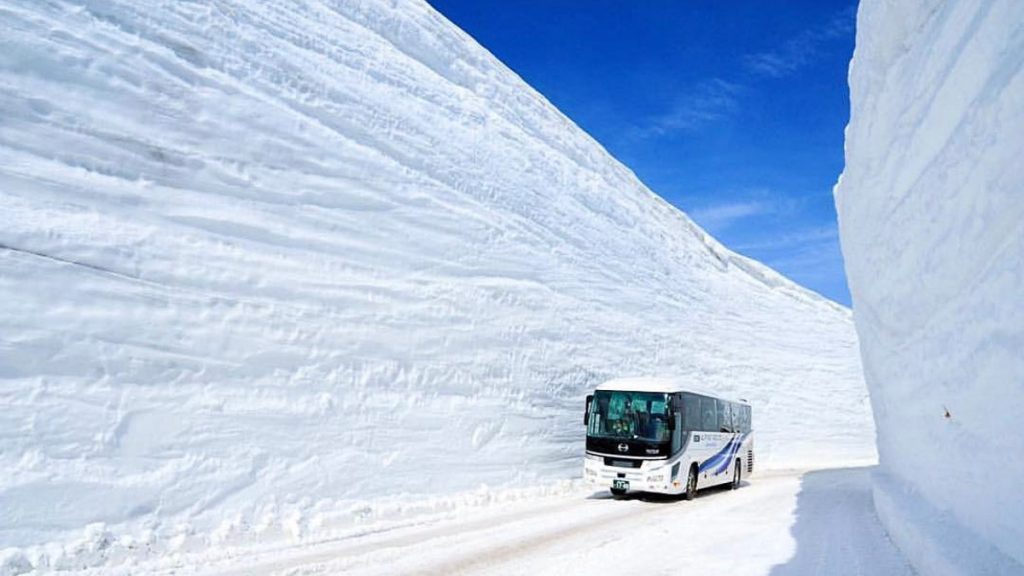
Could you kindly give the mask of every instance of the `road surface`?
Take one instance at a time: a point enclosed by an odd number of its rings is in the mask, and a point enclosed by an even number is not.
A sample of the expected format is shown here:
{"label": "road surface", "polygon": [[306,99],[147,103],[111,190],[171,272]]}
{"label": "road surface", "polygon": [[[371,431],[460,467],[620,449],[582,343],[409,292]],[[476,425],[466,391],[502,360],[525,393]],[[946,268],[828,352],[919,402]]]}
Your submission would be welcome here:
{"label": "road surface", "polygon": [[694,502],[638,494],[615,500],[606,493],[583,492],[491,506],[364,532],[360,535],[298,545],[277,546],[199,560],[185,557],[170,569],[165,558],[159,569],[137,565],[131,571],[182,575],[231,576],[259,574],[289,576],[349,575],[364,576],[483,574],[494,575],[534,574],[551,575],[715,574],[789,576],[798,575],[913,575],[878,523],[872,507],[868,467],[831,470],[766,474],[747,480],[739,490],[717,489],[702,492]]}

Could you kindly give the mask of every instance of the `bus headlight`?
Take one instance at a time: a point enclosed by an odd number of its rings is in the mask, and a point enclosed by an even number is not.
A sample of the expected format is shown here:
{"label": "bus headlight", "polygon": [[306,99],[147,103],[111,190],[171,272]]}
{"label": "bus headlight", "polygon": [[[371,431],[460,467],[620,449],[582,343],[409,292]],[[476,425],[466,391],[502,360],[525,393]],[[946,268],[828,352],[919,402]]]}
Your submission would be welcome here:
{"label": "bus headlight", "polygon": [[661,474],[656,474],[647,476],[646,481],[649,483],[655,483],[662,482],[666,479],[664,473],[659,473]]}
{"label": "bus headlight", "polygon": [[595,477],[598,475],[597,471],[592,468],[586,466],[585,470],[585,474],[588,476]]}

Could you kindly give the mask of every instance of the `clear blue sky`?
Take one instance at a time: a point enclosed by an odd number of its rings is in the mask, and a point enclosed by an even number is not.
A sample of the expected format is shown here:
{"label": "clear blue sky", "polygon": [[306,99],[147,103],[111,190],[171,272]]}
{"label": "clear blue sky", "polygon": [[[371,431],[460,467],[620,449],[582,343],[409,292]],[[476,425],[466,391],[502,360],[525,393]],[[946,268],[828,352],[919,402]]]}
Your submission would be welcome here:
{"label": "clear blue sky", "polygon": [[849,113],[846,77],[854,42],[855,2],[821,0],[785,1],[759,0],[719,2],[708,0],[429,0],[431,4],[524,78],[640,177],[652,190],[683,210],[730,248],[768,264],[799,283],[847,306],[850,302],[839,247],[831,189],[843,167],[843,132]]}

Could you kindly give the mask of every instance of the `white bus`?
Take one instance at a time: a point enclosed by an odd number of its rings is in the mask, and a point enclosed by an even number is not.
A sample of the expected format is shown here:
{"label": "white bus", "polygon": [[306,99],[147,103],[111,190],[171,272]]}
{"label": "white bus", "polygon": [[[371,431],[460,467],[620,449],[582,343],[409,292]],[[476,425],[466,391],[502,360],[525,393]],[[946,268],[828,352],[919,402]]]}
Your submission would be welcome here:
{"label": "white bus", "polygon": [[600,385],[586,400],[585,422],[587,427],[584,478],[589,485],[610,489],[613,495],[620,496],[631,490],[679,495],[692,500],[699,489],[731,482],[733,489],[739,488],[742,477],[753,472],[754,456],[751,429],[752,414],[749,402],[724,399],[696,390],[674,379],[632,378],[612,380]]}

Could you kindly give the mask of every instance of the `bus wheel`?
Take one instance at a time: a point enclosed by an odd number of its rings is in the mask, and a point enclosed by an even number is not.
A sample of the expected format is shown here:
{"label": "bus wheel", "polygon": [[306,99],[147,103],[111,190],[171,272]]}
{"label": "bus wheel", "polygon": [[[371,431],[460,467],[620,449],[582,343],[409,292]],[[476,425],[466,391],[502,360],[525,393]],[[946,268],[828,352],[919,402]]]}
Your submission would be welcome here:
{"label": "bus wheel", "polygon": [[697,489],[698,471],[696,467],[692,466],[689,471],[686,488],[684,495],[684,500],[692,500],[696,497]]}
{"label": "bus wheel", "polygon": [[615,488],[611,488],[610,490],[613,497],[621,497],[625,495],[627,491],[625,489]]}
{"label": "bus wheel", "polygon": [[731,487],[732,490],[735,490],[739,488],[741,483],[741,463],[740,459],[737,459],[735,465],[735,469],[733,481]]}

